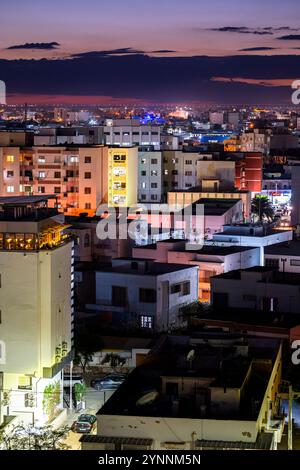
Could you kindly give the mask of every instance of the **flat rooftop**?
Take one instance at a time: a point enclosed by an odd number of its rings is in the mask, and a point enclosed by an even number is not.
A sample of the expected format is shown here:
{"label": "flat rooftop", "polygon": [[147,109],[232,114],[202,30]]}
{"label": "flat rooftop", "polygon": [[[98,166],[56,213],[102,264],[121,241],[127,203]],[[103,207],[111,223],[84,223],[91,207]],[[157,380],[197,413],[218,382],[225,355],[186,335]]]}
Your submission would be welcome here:
{"label": "flat rooftop", "polygon": [[162,263],[154,262],[148,259],[143,260],[141,259],[119,258],[118,259],[131,261],[134,262],[141,262],[146,261],[150,263],[148,265],[139,269],[137,267],[136,269],[131,267],[127,264],[115,266],[106,266],[102,268],[98,269],[96,267],[96,272],[113,273],[119,273],[133,275],[138,275],[145,276],[143,275],[152,276],[157,276],[178,271],[194,268],[199,266],[194,265],[166,263]]}
{"label": "flat rooftop", "polygon": [[274,255],[298,256],[300,256],[300,240],[292,240],[290,241],[276,244],[268,246],[264,249],[265,254]]}
{"label": "flat rooftop", "polygon": [[[276,356],[280,342],[278,340],[262,338],[250,338],[246,336],[234,334],[202,333],[195,334],[191,337],[185,336],[178,337],[168,336],[161,337],[148,355],[148,362],[134,370],[97,413],[99,415],[151,416],[160,419],[165,417],[226,419],[230,418],[256,420],[258,411],[253,411],[249,405],[254,398],[260,403],[264,396],[270,374],[270,368],[263,371],[255,370],[246,383],[241,399],[239,409],[234,411],[224,411],[222,407],[207,406],[205,417],[197,408],[197,399],[196,386],[198,379],[205,379],[205,388],[210,389],[215,387],[224,390],[231,388],[240,388],[244,385],[252,361],[262,359],[272,365]],[[178,406],[174,407],[172,392],[165,388],[163,384],[179,381],[184,381],[192,385],[187,387],[187,392],[179,391],[178,400]],[[153,398],[141,402],[141,398],[149,395]],[[192,359],[187,359],[192,350]]]}
{"label": "flat rooftop", "polygon": [[200,198],[199,200],[194,202],[181,211],[188,211],[189,206],[190,208],[191,206],[193,215],[197,215],[196,208],[197,205],[204,205],[204,215],[222,215],[230,209],[236,204],[242,200],[238,198],[223,199],[221,198]]}
{"label": "flat rooftop", "polygon": [[211,278],[214,279],[224,279],[241,280],[242,274],[243,273],[247,274],[252,272],[255,273],[269,273],[269,276],[258,279],[257,281],[262,283],[266,282],[270,284],[300,285],[300,273],[283,272],[277,271],[270,267],[255,266],[247,269],[230,271],[229,272],[220,274]]}
{"label": "flat rooftop", "polygon": [[48,195],[44,196],[16,196],[0,197],[0,206],[23,206],[39,204],[39,203],[46,202],[51,199],[57,199],[57,196],[53,195]]}

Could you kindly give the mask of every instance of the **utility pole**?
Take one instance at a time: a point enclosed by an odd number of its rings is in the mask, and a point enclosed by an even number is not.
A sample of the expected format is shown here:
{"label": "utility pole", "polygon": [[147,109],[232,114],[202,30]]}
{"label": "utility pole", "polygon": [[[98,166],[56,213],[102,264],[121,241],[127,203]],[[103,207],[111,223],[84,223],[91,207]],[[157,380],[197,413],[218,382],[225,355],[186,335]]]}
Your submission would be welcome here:
{"label": "utility pole", "polygon": [[281,258],[281,261],[283,265],[283,279],[285,276],[285,263],[287,262],[287,258]]}
{"label": "utility pole", "polygon": [[292,450],[293,449],[292,430],[293,425],[292,418],[292,411],[293,397],[293,393],[292,386],[293,385],[289,384],[288,401],[288,450]]}

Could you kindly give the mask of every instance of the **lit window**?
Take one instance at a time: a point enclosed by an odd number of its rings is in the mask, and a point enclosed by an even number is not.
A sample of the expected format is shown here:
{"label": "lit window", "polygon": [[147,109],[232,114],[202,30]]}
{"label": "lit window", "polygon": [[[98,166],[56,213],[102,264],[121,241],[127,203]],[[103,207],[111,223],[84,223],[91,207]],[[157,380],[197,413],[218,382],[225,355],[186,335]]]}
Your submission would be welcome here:
{"label": "lit window", "polygon": [[14,186],[8,186],[7,189],[8,194],[9,193],[13,193],[14,191]]}
{"label": "lit window", "polygon": [[141,316],[140,319],[140,323],[142,328],[148,328],[152,329],[153,327],[153,317],[149,316]]}
{"label": "lit window", "polygon": [[38,156],[38,162],[43,163],[45,163],[45,156]]}
{"label": "lit window", "polygon": [[6,161],[9,162],[14,162],[14,156],[13,155],[9,155],[6,157]]}
{"label": "lit window", "polygon": [[45,178],[45,172],[41,171],[39,171],[38,176],[40,178]]}

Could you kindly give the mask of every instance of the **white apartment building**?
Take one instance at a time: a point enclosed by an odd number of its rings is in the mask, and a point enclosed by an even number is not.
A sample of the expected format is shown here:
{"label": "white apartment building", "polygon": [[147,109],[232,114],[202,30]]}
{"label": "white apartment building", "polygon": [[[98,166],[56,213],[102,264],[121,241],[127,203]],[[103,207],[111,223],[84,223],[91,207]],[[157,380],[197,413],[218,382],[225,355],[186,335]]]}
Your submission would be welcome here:
{"label": "white apartment building", "polygon": [[167,331],[182,324],[182,319],[179,314],[180,308],[197,300],[198,296],[198,267],[176,264],[157,263],[152,261],[132,258],[117,258],[112,260],[112,267],[96,271],[96,301],[95,310],[122,313],[127,324],[143,329],[151,329],[155,331]]}
{"label": "white apartment building", "polygon": [[246,268],[259,265],[260,261],[260,252],[259,248],[245,247],[237,247],[233,246],[229,247],[210,246],[204,245],[200,250],[190,250],[186,248],[186,242],[182,240],[171,239],[158,242],[150,245],[134,247],[132,251],[133,257],[138,258],[155,260],[156,262],[195,265],[199,266],[199,285],[198,294],[200,302],[209,302],[211,289],[210,284],[210,277],[233,270]]}
{"label": "white apartment building", "polygon": [[72,360],[73,336],[73,268],[72,264],[73,254],[72,241],[65,233],[64,217],[55,210],[48,208],[48,197],[31,197],[0,198],[0,358],[0,381],[1,385],[0,396],[0,425],[6,416],[16,416],[25,422],[42,425],[51,417],[50,412],[45,406],[47,400],[46,387],[51,386],[56,387],[52,393],[56,393],[56,408],[52,410],[55,415],[62,411],[63,397],[62,368]]}
{"label": "white apartment building", "polygon": [[157,125],[141,125],[138,120],[122,119],[117,119],[115,120],[106,120],[106,124],[104,127],[104,131],[105,141],[107,145],[111,145],[130,146],[134,145],[141,146],[148,145],[153,146],[155,150],[160,150],[160,140],[161,128]]}
{"label": "white apartment building", "polygon": [[300,273],[300,240],[291,240],[286,242],[272,245],[265,247],[264,253],[265,261],[265,266],[270,268],[277,269],[282,272],[293,273]]}
{"label": "white apartment building", "polygon": [[163,174],[162,151],[139,151],[138,158],[138,201],[142,203],[147,202],[157,203],[162,202],[163,196]]}
{"label": "white apartment building", "polygon": [[260,265],[264,266],[264,247],[265,247],[283,242],[287,242],[293,239],[293,232],[290,230],[279,230],[264,226],[252,224],[237,224],[233,225],[228,225],[223,227],[223,231],[213,235],[212,239],[206,243],[221,246],[245,246],[260,247]]}
{"label": "white apartment building", "polygon": [[250,309],[268,312],[295,313],[299,314],[300,294],[299,288],[300,278],[300,273],[286,273],[274,271],[272,267],[267,267],[258,266],[240,271],[233,271],[216,276],[211,278],[212,300],[214,307],[218,308],[227,309],[233,308],[238,309]]}

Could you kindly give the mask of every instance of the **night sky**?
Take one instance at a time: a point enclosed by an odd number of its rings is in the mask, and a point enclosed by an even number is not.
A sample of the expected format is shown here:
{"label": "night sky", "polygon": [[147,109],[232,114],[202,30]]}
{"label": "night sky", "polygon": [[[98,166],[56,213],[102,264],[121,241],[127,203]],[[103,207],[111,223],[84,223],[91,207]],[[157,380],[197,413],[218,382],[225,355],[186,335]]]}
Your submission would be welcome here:
{"label": "night sky", "polygon": [[192,0],[153,0],[149,2],[134,0],[116,0],[110,2],[99,0],[74,1],[58,0],[26,0],[17,0],[1,5],[0,52],[0,78],[6,82],[10,102],[21,102],[25,99],[34,102],[95,102],[182,101],[217,102],[276,102],[288,103],[290,95],[290,82],[300,78],[300,2],[296,0],[253,0],[246,2],[239,0],[216,0],[212,1]]}

